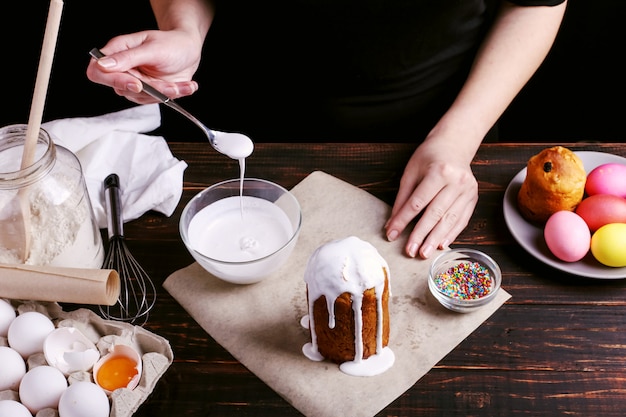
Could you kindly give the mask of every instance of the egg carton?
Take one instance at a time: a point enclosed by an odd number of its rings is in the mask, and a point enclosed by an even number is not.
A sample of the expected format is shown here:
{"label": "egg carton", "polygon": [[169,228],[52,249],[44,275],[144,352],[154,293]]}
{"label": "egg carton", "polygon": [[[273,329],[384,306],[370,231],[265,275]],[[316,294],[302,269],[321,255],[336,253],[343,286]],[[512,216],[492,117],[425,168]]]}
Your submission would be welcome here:
{"label": "egg carton", "polygon": [[[173,362],[173,352],[168,340],[145,329],[128,323],[105,320],[89,309],[83,308],[67,312],[57,303],[51,302],[17,301],[9,301],[16,309],[19,314],[29,311],[36,311],[45,315],[51,319],[57,328],[62,327],[75,327],[96,345],[102,356],[106,354],[111,346],[118,344],[129,345],[141,353],[143,371],[138,385],[133,389],[121,388],[107,394],[110,401],[110,417],[131,417],[152,392],[158,381]],[[30,356],[26,359],[27,369],[48,364],[42,351]],[[91,371],[85,372],[81,371],[72,373],[68,377],[68,384],[78,381],[94,381]],[[11,390],[0,391],[0,400],[8,399],[19,401],[18,393]],[[42,409],[34,417],[58,417],[58,412],[54,409]],[[9,346],[6,338],[0,337],[0,345]]]}

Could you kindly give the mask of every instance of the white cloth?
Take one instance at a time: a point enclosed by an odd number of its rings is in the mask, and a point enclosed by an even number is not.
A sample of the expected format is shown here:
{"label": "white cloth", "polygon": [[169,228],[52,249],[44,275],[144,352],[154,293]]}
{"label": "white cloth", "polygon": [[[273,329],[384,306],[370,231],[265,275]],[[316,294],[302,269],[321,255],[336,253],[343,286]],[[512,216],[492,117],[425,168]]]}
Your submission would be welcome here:
{"label": "white cloth", "polygon": [[182,195],[183,174],[188,164],[174,157],[163,137],[143,134],[152,131],[160,126],[161,119],[159,104],[150,104],[137,106],[100,116],[59,119],[43,123],[42,127],[50,134],[55,144],[65,147],[77,156],[81,164],[88,191],[98,226],[103,229],[107,226],[103,182],[110,173],[118,174],[120,182],[123,221],[127,222],[139,217],[149,210],[154,210],[169,216],[173,213]]}

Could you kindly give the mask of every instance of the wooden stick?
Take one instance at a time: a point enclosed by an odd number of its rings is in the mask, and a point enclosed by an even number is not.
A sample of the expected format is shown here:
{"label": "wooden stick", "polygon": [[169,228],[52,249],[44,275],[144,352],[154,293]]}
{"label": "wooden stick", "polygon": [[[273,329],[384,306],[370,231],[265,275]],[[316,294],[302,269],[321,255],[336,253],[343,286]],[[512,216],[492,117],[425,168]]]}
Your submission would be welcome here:
{"label": "wooden stick", "polygon": [[51,0],[43,42],[31,106],[22,158],[21,169],[28,168],[34,161],[35,149],[40,129],[53,60],[59,29],[63,4],[62,0]]}
{"label": "wooden stick", "polygon": [[[62,0],[51,0],[43,41],[38,69],[25,139],[21,164],[21,169],[25,169],[34,163],[36,145],[40,130],[53,60],[59,29],[63,4]],[[28,188],[22,188],[18,194],[22,217],[24,236],[22,257],[24,262],[29,258],[31,243],[31,225],[29,195]]]}

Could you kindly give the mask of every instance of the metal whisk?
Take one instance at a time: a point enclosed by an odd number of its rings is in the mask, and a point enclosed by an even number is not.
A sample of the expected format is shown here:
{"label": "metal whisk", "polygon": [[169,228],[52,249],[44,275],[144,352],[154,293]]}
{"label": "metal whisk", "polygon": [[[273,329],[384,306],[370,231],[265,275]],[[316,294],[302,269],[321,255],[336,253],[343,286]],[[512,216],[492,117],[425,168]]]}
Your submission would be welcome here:
{"label": "metal whisk", "polygon": [[156,289],[150,277],[135,259],[127,248],[124,238],[119,179],[118,175],[113,173],[106,177],[104,183],[105,200],[107,212],[108,242],[109,246],[103,264],[103,268],[116,270],[120,277],[120,293],[116,304],[112,306],[99,305],[100,312],[105,319],[116,320],[138,325],[143,325],[147,321],[150,311],[156,300]]}

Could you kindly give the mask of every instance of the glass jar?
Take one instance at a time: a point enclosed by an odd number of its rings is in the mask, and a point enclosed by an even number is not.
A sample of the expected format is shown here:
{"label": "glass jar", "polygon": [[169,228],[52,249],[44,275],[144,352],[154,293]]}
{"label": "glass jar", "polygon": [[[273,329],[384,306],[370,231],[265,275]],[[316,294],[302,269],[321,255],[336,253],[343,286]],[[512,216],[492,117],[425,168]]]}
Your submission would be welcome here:
{"label": "glass jar", "polygon": [[21,163],[27,128],[26,124],[16,124],[0,128],[0,231],[0,263],[11,264],[47,265],[63,267],[88,268],[101,268],[104,257],[103,241],[94,214],[79,160],[72,152],[60,146],[55,145],[49,134],[43,128],[39,132],[33,164],[23,169]]}

